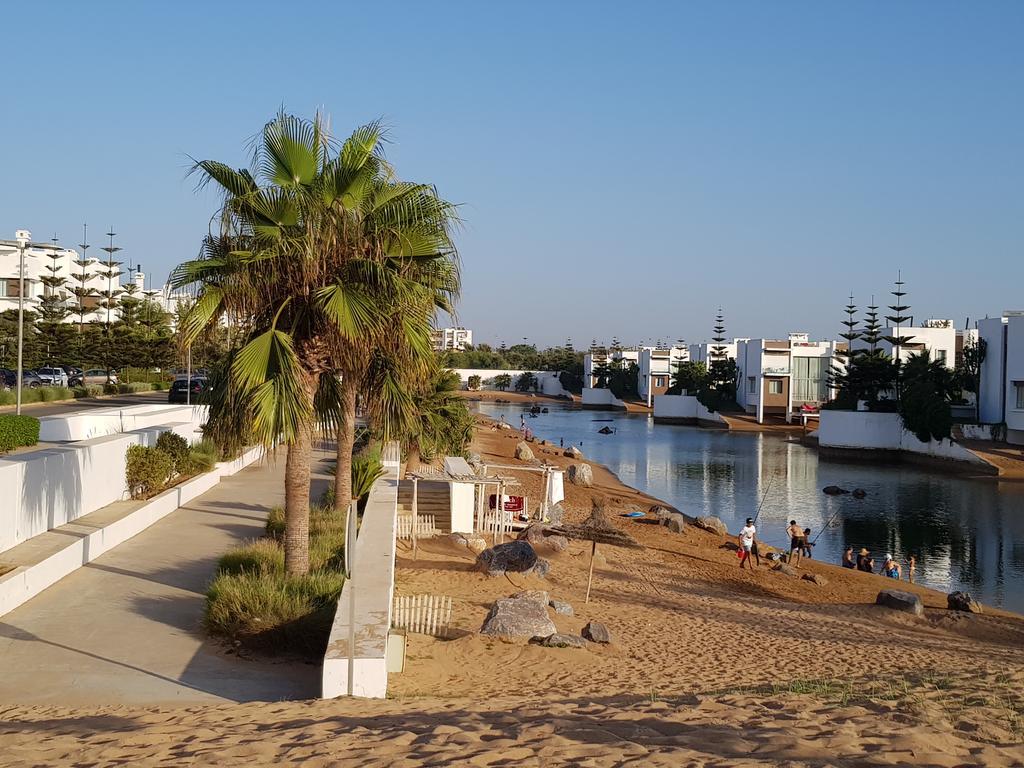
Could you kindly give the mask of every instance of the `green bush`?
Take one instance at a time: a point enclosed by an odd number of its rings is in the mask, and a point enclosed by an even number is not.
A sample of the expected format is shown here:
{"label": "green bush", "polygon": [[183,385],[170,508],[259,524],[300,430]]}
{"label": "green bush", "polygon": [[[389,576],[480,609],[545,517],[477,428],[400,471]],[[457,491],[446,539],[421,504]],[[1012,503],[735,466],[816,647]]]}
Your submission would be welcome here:
{"label": "green bush", "polygon": [[217,575],[207,591],[204,625],[210,633],[241,642],[247,647],[270,651],[297,653],[313,659],[323,657],[344,579],[340,572],[325,571],[313,572],[303,576],[285,576],[282,557],[281,572],[246,571],[238,573],[221,572]]}
{"label": "green bush", "polygon": [[204,439],[190,448],[190,456],[196,471],[205,472],[213,469],[219,458],[219,451],[216,445],[210,439]]}
{"label": "green bush", "polygon": [[173,459],[169,454],[157,448],[138,445],[131,445],[127,451],[126,482],[132,498],[148,498],[162,491],[172,475],[173,467]]}
{"label": "green bush", "polygon": [[5,415],[0,415],[0,451],[9,451],[15,448],[34,445],[38,442],[40,425],[38,419],[29,416]]}
{"label": "green bush", "polygon": [[168,388],[168,382],[164,381],[157,381],[152,383],[152,389],[155,391],[166,391]]}
{"label": "green bush", "polygon": [[232,550],[221,557],[218,563],[218,572],[230,574],[249,573],[284,573],[284,550],[276,540],[263,538],[256,540]]}
{"label": "green bush", "polygon": [[104,394],[104,388],[102,385],[94,384],[86,384],[82,386],[76,387],[71,390],[74,398],[96,397]]}
{"label": "green bush", "polygon": [[41,387],[36,390],[39,396],[39,401],[44,402],[48,402],[68,400],[73,398],[73,392],[69,389],[65,387]]}
{"label": "green bush", "polygon": [[172,461],[173,472],[179,475],[191,475],[196,471],[191,460],[189,443],[186,439],[169,430],[160,434],[156,443],[156,448],[169,455]]}
{"label": "green bush", "polygon": [[374,483],[383,475],[384,471],[379,452],[375,450],[367,450],[353,458],[351,471],[352,479],[352,495],[354,499],[366,499]]}

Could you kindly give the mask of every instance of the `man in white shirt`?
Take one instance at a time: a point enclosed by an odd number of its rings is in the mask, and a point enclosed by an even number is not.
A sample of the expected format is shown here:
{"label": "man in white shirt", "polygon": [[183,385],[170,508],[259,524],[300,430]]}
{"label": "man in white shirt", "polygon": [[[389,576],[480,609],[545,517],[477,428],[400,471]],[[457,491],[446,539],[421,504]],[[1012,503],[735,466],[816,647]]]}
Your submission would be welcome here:
{"label": "man in white shirt", "polygon": [[[747,518],[745,527],[742,528],[738,537],[738,542],[740,549],[740,569],[744,568],[746,564],[750,559],[751,552],[755,544],[756,534],[756,529],[751,518]],[[752,561],[749,566],[753,569],[754,565]]]}

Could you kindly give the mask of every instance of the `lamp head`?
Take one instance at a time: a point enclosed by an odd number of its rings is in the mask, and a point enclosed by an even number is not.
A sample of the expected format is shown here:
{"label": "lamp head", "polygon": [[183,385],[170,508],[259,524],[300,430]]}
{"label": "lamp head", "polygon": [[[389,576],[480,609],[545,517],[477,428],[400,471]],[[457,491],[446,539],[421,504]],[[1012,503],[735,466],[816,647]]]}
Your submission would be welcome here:
{"label": "lamp head", "polygon": [[15,239],[17,240],[19,247],[24,248],[31,240],[31,232],[27,230],[17,230],[15,234]]}

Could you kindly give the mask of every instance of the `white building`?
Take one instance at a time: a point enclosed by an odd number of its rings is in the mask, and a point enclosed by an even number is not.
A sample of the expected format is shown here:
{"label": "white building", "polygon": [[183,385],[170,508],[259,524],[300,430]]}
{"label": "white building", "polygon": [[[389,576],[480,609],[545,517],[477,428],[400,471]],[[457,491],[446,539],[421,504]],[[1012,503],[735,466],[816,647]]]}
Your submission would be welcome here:
{"label": "white building", "polygon": [[[901,326],[898,331],[893,327],[882,328],[881,335],[885,337],[900,337],[909,338],[908,342],[900,346],[899,357],[902,362],[906,362],[910,356],[928,350],[932,360],[942,361],[950,370],[955,367],[957,344],[957,331],[950,320],[927,320],[923,326]],[[893,344],[882,339],[877,346],[891,357],[895,357]],[[865,349],[869,346],[861,339],[854,341],[854,350]]]}
{"label": "white building", "polygon": [[[82,306],[87,310],[84,317],[85,322],[105,321],[107,312],[100,305],[103,300],[101,293],[111,290],[115,293],[123,290],[120,274],[111,281],[98,273],[106,271],[105,263],[91,257],[83,268],[77,264],[81,257],[77,250],[46,243],[30,243],[25,250],[25,311],[37,311],[42,299],[56,293],[70,313],[64,320],[69,323],[79,321],[79,299],[74,293],[75,288],[84,287],[93,294],[82,299]],[[19,272],[20,256],[17,241],[0,240],[0,311],[17,310],[19,302]],[[64,286],[53,288],[45,284],[42,279],[52,276],[65,278]],[[135,277],[136,281],[143,280],[144,276],[139,272]],[[113,309],[112,318],[117,318],[117,310]],[[85,274],[84,283],[78,276]]]}
{"label": "white building", "polygon": [[634,347],[630,348],[618,348],[610,350],[596,349],[585,354],[584,361],[583,384],[584,388],[594,388],[599,377],[595,372],[603,368],[616,366],[627,367],[631,363],[639,365],[640,353],[645,349],[654,349],[646,347]]}
{"label": "white building", "polygon": [[472,346],[473,342],[473,337],[472,330],[461,327],[446,328],[436,329],[432,331],[432,341],[434,350],[439,352],[448,351],[464,351],[467,346]]}
{"label": "white building", "polygon": [[668,348],[655,348],[645,347],[640,350],[638,361],[638,395],[646,401],[648,407],[652,407],[654,395],[664,394],[671,385],[671,379],[679,363],[689,359],[689,350],[685,347],[672,346]]}
{"label": "white building", "polygon": [[738,341],[735,359],[738,373],[737,403],[748,413],[754,416],[762,424],[766,415],[782,416],[787,420],[804,405],[819,407],[830,398],[828,382],[830,368],[837,349],[838,341],[810,341],[807,333],[791,333],[786,340],[755,339]]}
{"label": "white building", "polygon": [[981,367],[979,401],[979,420],[984,424],[1006,424],[1006,442],[1024,446],[1024,311],[1006,312],[1001,317],[982,320],[977,323],[979,336],[986,344],[986,355]]}
{"label": "white building", "polygon": [[742,342],[750,341],[746,338],[734,338],[732,341],[719,344],[715,342],[704,342],[689,345],[688,350],[688,359],[695,362],[703,362],[710,365],[710,361],[714,354],[713,349],[720,346],[724,348],[724,356],[728,359],[736,359],[738,345]]}

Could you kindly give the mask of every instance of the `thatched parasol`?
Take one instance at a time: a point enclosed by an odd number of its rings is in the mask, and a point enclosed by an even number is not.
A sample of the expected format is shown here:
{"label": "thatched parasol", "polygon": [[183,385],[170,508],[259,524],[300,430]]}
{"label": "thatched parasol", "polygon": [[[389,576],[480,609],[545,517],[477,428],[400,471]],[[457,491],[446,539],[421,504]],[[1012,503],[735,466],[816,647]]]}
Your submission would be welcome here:
{"label": "thatched parasol", "polygon": [[594,500],[591,515],[579,525],[567,525],[549,529],[550,533],[564,536],[571,539],[592,541],[592,546],[585,603],[589,601],[597,543],[629,548],[642,548],[642,545],[631,536],[615,527],[605,510]]}

